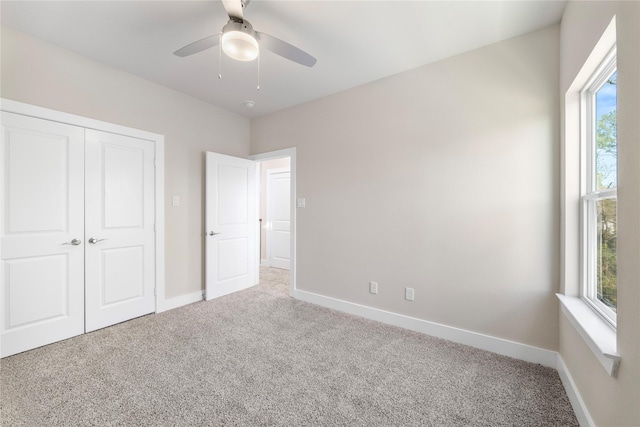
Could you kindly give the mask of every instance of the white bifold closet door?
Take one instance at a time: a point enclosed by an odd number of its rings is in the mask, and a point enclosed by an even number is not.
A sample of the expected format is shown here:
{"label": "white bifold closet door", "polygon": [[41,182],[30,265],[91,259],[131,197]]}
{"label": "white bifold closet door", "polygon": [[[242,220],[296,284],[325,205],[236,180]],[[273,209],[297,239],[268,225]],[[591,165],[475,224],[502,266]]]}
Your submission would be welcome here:
{"label": "white bifold closet door", "polygon": [[1,319],[1,347],[2,357],[84,333],[84,129],[63,124],[2,112],[2,169],[3,207],[0,211],[2,258],[0,272],[3,284],[0,295]]}
{"label": "white bifold closet door", "polygon": [[94,130],[87,130],[85,150],[85,233],[86,238],[85,255],[86,281],[85,285],[86,315],[86,333],[98,329],[155,311],[154,288],[155,284],[154,221],[154,146],[152,142]]}
{"label": "white bifold closet door", "polygon": [[0,294],[1,320],[1,353],[3,357],[110,325],[155,311],[154,192],[154,146],[152,142],[9,113],[2,113],[2,144],[0,153],[3,170],[0,179],[4,197],[0,216],[2,260],[0,264],[0,276],[3,282]]}

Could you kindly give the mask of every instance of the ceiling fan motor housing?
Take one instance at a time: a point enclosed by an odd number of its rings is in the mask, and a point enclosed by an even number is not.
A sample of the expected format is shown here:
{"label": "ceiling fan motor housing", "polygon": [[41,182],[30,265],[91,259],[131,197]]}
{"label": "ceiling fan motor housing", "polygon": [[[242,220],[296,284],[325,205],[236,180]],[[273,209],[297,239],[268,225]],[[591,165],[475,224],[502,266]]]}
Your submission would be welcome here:
{"label": "ceiling fan motor housing", "polygon": [[228,23],[222,28],[222,48],[226,55],[237,60],[244,61],[249,61],[253,60],[258,56],[259,50],[256,33],[252,26],[248,21],[244,20],[240,22],[230,19]]}

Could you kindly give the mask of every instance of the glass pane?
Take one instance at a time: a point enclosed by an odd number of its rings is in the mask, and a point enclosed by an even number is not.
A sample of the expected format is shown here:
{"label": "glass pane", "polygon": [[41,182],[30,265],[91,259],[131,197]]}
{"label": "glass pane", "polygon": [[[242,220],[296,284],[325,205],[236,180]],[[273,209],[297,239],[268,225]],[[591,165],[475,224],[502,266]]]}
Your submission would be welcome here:
{"label": "glass pane", "polygon": [[616,124],[617,114],[617,70],[612,75],[597,92],[595,101],[596,105],[596,153],[595,157],[596,179],[596,190],[600,190],[617,187],[617,128]]}
{"label": "glass pane", "polygon": [[617,216],[616,207],[617,203],[616,199],[605,199],[596,201],[597,217],[597,234],[596,285],[597,299],[616,312],[617,302],[617,259],[616,255],[617,249]]}

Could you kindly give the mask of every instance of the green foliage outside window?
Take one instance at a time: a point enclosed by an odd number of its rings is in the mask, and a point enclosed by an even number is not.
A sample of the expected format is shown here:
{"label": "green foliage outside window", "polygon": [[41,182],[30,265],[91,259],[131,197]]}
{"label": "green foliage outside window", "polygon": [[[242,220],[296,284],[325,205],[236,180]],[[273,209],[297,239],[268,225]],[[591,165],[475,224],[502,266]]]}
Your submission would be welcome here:
{"label": "green foliage outside window", "polygon": [[[617,307],[617,199],[598,200],[596,207],[597,211],[597,265],[596,286],[597,298],[615,312]],[[617,112],[614,110],[601,116],[597,123],[596,130],[596,189],[601,190],[617,187],[617,129],[616,124]]]}
{"label": "green foliage outside window", "polygon": [[597,298],[615,312],[617,307],[617,253],[616,249],[617,245],[616,230],[617,226],[616,215],[616,199],[606,199],[597,202],[598,227],[597,232],[598,243],[597,252],[597,281],[596,286]]}

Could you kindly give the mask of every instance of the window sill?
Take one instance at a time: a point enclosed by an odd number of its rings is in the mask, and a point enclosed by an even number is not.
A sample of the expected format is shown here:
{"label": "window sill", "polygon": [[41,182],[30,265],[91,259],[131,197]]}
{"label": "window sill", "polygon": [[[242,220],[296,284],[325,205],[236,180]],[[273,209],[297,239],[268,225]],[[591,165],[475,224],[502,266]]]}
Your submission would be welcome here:
{"label": "window sill", "polygon": [[610,376],[615,377],[617,373],[618,366],[620,362],[620,357],[617,352],[616,335],[616,331],[603,319],[597,314],[583,301],[579,298],[560,294],[556,294],[561,303],[561,307],[563,312],[589,347]]}

